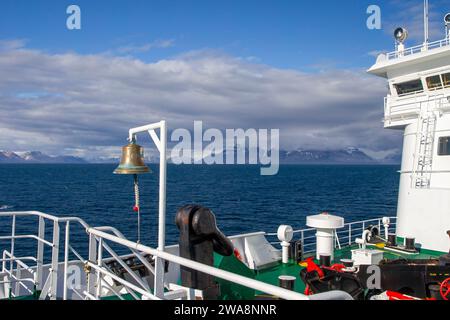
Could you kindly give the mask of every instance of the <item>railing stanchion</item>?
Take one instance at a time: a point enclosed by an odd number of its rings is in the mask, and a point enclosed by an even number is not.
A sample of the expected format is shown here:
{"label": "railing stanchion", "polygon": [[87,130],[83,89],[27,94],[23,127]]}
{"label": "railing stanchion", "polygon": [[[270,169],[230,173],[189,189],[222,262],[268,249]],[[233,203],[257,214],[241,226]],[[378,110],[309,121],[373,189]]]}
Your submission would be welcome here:
{"label": "railing stanchion", "polygon": [[[37,245],[36,270],[37,275],[36,273],[37,284],[36,289],[37,291],[41,291],[43,287],[43,271],[44,249],[44,244],[42,241],[38,241]],[[39,217],[38,234],[38,238],[41,239],[45,239],[45,221],[43,217]]]}
{"label": "railing stanchion", "polygon": [[[88,261],[90,262],[94,262],[97,258],[97,252],[96,254],[97,248],[96,239],[94,234],[90,233],[89,234],[89,252]],[[90,294],[94,294],[95,292],[95,284],[94,275],[93,273],[87,265],[85,265],[85,271],[87,274],[87,290]]]}
{"label": "railing stanchion", "polygon": [[[11,259],[9,263],[10,274],[9,275],[9,279],[12,280],[12,278],[14,267],[14,256],[15,244],[16,218],[16,214],[12,216],[11,239],[11,247],[10,249]],[[7,285],[8,291],[8,296],[12,297],[12,286],[10,283]]]}
{"label": "railing stanchion", "polygon": [[[101,268],[103,263],[102,260],[103,260],[102,256],[103,248],[103,238],[99,238],[98,245],[98,255],[97,264],[99,268]],[[101,286],[102,279],[102,275],[100,271],[97,271],[97,283],[96,294],[95,296],[98,300],[101,295],[101,290],[102,284]]]}
{"label": "railing stanchion", "polygon": [[64,280],[64,285],[63,300],[67,300],[67,293],[68,289],[67,285],[68,271],[69,249],[70,243],[69,244],[70,238],[70,221],[66,221],[65,234],[65,242],[64,261],[64,277],[63,282]]}
{"label": "railing stanchion", "polygon": [[53,232],[53,244],[52,251],[51,274],[51,287],[50,291],[51,295],[51,300],[57,300],[58,276],[59,251],[59,245],[60,229],[58,221],[54,221]]}
{"label": "railing stanchion", "polygon": [[16,233],[15,235],[16,227],[16,215],[13,215],[12,220],[11,237],[11,247],[10,251],[12,260],[10,262],[10,271],[12,275],[13,269],[14,264],[15,244],[15,239]]}
{"label": "railing stanchion", "polygon": [[349,224],[349,246],[353,245],[352,244],[352,224]]}
{"label": "railing stanchion", "polygon": [[2,272],[3,274],[6,270],[6,251],[3,251],[2,258]]}
{"label": "railing stanchion", "polygon": [[20,296],[20,287],[21,283],[19,279],[23,278],[22,277],[22,269],[20,264],[18,263],[17,262],[16,271],[16,279],[19,281],[16,281],[15,286],[15,294],[16,296]]}
{"label": "railing stanchion", "polygon": [[305,241],[304,236],[304,232],[302,229],[301,234],[301,243],[303,254],[305,251]]}

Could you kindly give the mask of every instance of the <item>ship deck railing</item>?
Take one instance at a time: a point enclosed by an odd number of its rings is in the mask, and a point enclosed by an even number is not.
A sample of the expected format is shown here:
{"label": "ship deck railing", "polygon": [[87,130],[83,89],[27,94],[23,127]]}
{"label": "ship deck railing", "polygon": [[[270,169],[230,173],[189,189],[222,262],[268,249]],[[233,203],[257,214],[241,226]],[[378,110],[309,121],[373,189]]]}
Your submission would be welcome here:
{"label": "ship deck railing", "polygon": [[410,56],[418,53],[425,52],[431,50],[448,46],[450,46],[450,38],[446,38],[444,39],[432,42],[407,48],[401,51],[394,51],[386,54],[386,56],[388,60],[392,60],[407,56]]}
{"label": "ship deck railing", "polygon": [[[383,217],[371,219],[346,223],[343,228],[336,230],[334,240],[335,238],[335,244],[334,242],[335,249],[342,249],[342,247],[351,246],[356,244],[356,239],[362,236],[362,234],[368,227],[377,227],[379,231],[379,235],[386,238],[384,225],[383,224]],[[316,252],[316,235],[317,229],[311,228],[304,229],[300,229],[294,230],[294,237],[293,241],[300,241],[303,255],[307,256]],[[388,229],[388,233],[395,233],[396,231],[397,218],[393,216],[387,216],[390,220]],[[266,236],[270,238],[276,237],[278,233],[267,233]],[[280,241],[271,241],[271,245],[280,245]]]}
{"label": "ship deck railing", "polygon": [[[25,295],[33,296],[37,299],[65,300],[77,298],[84,300],[98,300],[104,298],[103,289],[108,290],[108,296],[123,300],[125,295],[138,300],[156,300],[195,299],[201,292],[172,283],[168,280],[165,273],[160,277],[155,276],[155,270],[148,258],[162,262],[166,261],[177,266],[182,266],[286,300],[352,300],[346,292],[334,291],[312,296],[308,296],[190,260],[168,252],[159,250],[128,240],[114,227],[91,227],[84,220],[74,217],[58,217],[36,211],[27,211],[23,212],[0,212],[0,219],[11,218],[11,235],[0,235],[0,244],[9,240],[8,249],[3,250],[2,262],[0,291],[6,298],[17,299]],[[17,229],[17,219],[34,217],[38,219],[38,234],[18,234]],[[74,225],[84,233],[88,247],[86,258],[72,246],[71,237]],[[154,276],[154,287],[130,268],[126,261],[130,257],[138,259],[147,271]],[[68,267],[76,263],[82,268],[86,276],[84,285],[72,286]],[[36,256],[21,256],[16,255],[20,248],[19,242],[25,239],[30,239],[36,242],[37,246]],[[132,279],[127,279],[116,274],[106,265],[111,261],[123,268]],[[131,251],[128,255],[119,254],[111,246]],[[161,294],[153,290],[160,285],[165,289]],[[107,282],[107,278],[120,285],[115,288]],[[49,227],[51,228],[51,240],[46,240]],[[46,254],[46,247],[50,248],[50,255]],[[77,236],[77,244],[80,239],[80,232]],[[30,229],[28,224],[26,230]]]}

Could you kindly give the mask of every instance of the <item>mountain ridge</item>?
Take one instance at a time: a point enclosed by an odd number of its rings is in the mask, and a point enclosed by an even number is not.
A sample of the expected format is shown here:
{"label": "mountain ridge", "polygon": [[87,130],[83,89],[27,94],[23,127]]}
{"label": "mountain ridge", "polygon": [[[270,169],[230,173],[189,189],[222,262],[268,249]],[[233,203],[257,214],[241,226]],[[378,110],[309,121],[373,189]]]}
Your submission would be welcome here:
{"label": "mountain ridge", "polygon": [[13,164],[18,163],[18,164],[22,163],[39,164],[37,163],[48,164],[66,164],[84,164],[89,162],[84,159],[79,157],[71,156],[50,156],[43,153],[39,151],[17,152],[4,151],[0,151],[0,163]]}
{"label": "mountain ridge", "polygon": [[[328,164],[355,165],[371,165],[394,164],[401,164],[401,154],[391,154],[382,159],[374,159],[358,148],[349,147],[344,149],[328,150],[300,149],[288,151],[284,150],[280,150],[280,164],[309,164],[324,165]],[[109,157],[94,159],[84,159],[80,157],[59,155],[60,156],[50,156],[38,151],[18,152],[4,151],[0,151],[0,163],[21,164],[32,163],[65,164],[85,164],[118,163],[119,159],[114,157]],[[155,162],[156,158],[150,157],[149,163]]]}

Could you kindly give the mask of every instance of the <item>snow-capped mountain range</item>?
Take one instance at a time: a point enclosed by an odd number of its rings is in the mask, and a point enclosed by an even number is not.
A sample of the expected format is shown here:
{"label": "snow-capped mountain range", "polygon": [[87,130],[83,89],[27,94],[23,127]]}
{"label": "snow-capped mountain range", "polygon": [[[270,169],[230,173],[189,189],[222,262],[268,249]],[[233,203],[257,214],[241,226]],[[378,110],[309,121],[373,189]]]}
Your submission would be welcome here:
{"label": "snow-capped mountain range", "polygon": [[21,152],[0,151],[0,163],[67,163],[78,164],[87,163],[87,161],[81,158],[72,156],[50,156],[38,151]]}
{"label": "snow-capped mountain range", "polygon": [[[316,150],[300,149],[292,151],[280,151],[280,164],[347,164],[351,165],[374,164],[399,164],[401,160],[401,154],[390,155],[383,159],[374,159],[358,148],[349,148],[334,150]],[[38,151],[26,152],[20,152],[0,151],[0,163],[65,163],[72,164],[95,163],[116,163],[120,160],[117,158],[105,158],[91,159],[87,160],[79,157],[69,156],[50,156]],[[146,162],[156,162],[159,160],[154,157],[147,157]],[[228,153],[225,150],[224,154]]]}

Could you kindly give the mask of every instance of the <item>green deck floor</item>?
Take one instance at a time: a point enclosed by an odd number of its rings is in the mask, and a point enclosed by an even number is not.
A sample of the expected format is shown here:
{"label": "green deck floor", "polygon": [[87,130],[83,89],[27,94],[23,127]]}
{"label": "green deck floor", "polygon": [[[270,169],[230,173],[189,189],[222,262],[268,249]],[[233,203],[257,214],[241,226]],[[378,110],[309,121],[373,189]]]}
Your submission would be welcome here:
{"label": "green deck floor", "polygon": [[[279,284],[278,276],[293,276],[297,278],[295,285],[295,291],[304,294],[305,286],[300,278],[300,271],[304,268],[294,263],[284,264],[280,263],[273,267],[260,271],[256,273],[256,279],[266,283],[278,286]],[[430,259],[437,258],[444,253],[442,253],[425,250],[421,250],[418,254],[403,254],[373,247],[369,247],[367,248],[379,250],[384,252],[384,258],[390,260],[394,260],[403,258],[408,259]],[[341,259],[351,259],[351,250],[358,249],[358,244],[353,246],[347,247],[335,251],[335,258],[333,263],[339,263]],[[261,292],[257,292],[256,296],[263,295]]]}

